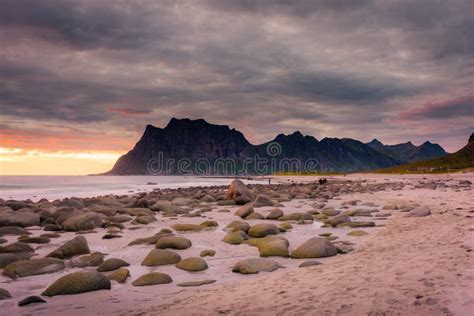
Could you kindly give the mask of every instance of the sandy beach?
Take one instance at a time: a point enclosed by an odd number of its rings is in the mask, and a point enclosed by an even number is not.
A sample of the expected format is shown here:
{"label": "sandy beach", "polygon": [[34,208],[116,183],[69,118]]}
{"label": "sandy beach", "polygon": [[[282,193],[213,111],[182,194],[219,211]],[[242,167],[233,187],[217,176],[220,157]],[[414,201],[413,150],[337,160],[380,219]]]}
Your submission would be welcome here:
{"label": "sandy beach", "polygon": [[[280,225],[283,221],[263,219],[243,219],[233,214],[242,206],[236,205],[218,205],[220,201],[202,200],[180,206],[188,211],[172,215],[157,211],[154,215],[156,220],[145,225],[123,222],[123,230],[113,226],[94,228],[94,232],[79,235],[85,237],[91,251],[106,254],[103,259],[116,258],[124,260],[131,275],[123,285],[112,280],[111,290],[102,290],[78,294],[43,297],[47,302],[18,307],[17,303],[27,296],[39,295],[58,278],[79,271],[95,271],[97,266],[71,267],[72,258],[64,259],[66,268],[55,272],[12,279],[4,275],[0,276],[0,287],[8,291],[12,297],[0,300],[1,314],[67,315],[190,315],[228,314],[238,315],[474,315],[474,264],[472,252],[474,245],[474,200],[472,196],[473,173],[444,175],[378,175],[356,174],[343,177],[330,177],[327,185],[320,185],[314,197],[306,190],[320,177],[273,177],[272,186],[248,186],[255,191],[264,190],[266,195],[273,190],[282,196],[282,189],[293,190],[290,198],[271,206],[254,207],[254,211],[266,217],[277,206],[285,215],[311,213],[315,220],[289,220],[293,228],[277,234],[289,242],[289,254],[310,238],[324,236],[340,250],[338,255],[314,259],[322,264],[299,268],[301,263],[313,260],[273,256],[268,258],[284,267],[274,271],[246,275],[232,272],[234,265],[240,260],[259,257],[259,249],[246,244],[232,245],[221,241],[229,233],[223,229],[230,223],[237,220],[245,221],[251,226],[264,223]],[[216,255],[203,257],[209,268],[198,272],[190,272],[178,269],[172,264],[152,267],[140,265],[144,258],[155,246],[148,244],[126,246],[138,238],[149,237],[175,224],[199,224],[207,220],[215,221],[219,226],[197,232],[173,232],[192,241],[192,247],[182,250],[175,250],[182,258],[199,257],[203,250],[214,250]],[[346,212],[365,209],[350,215],[351,222],[374,222],[374,227],[328,226],[325,220],[333,216],[317,217],[325,210]],[[29,244],[34,250],[35,258],[42,258],[79,234],[72,231],[61,233],[46,244]],[[139,287],[131,285],[134,280],[150,271],[168,274],[173,283]],[[180,287],[181,282],[212,280],[216,282],[196,287]],[[34,226],[26,228],[33,238],[44,233],[43,227]],[[18,236],[4,235],[1,247],[17,242]],[[426,216],[412,216],[412,210],[420,207],[431,212]],[[206,192],[218,196],[222,192],[216,189],[199,188],[192,192]],[[101,239],[111,229],[121,238]],[[354,230],[368,233],[361,236],[347,235]],[[291,181],[305,184],[291,186]],[[179,193],[186,195],[189,191]]]}

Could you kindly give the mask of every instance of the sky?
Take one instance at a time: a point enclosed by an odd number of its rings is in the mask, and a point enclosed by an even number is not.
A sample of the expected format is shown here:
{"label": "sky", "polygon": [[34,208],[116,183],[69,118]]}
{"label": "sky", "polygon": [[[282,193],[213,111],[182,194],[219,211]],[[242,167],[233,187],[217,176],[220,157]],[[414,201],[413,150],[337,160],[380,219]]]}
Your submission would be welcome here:
{"label": "sky", "polygon": [[212,123],[229,125],[243,132],[247,139],[255,144],[271,140],[279,133],[291,133],[297,130],[320,139],[327,137],[350,137],[366,142],[376,138],[387,144],[411,141],[417,146],[427,140],[442,145],[449,153],[461,149],[474,129],[474,0],[345,1],[239,0],[148,1],[94,0],[0,0],[0,174],[87,174],[107,171],[119,156],[133,147],[148,123],[163,128],[172,117],[203,118]]}

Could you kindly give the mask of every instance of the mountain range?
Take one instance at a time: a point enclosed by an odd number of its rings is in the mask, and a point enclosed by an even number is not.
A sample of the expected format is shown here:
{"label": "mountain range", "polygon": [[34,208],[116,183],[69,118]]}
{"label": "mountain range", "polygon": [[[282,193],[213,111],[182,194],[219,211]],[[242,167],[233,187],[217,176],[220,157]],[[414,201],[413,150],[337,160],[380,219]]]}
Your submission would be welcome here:
{"label": "mountain range", "polygon": [[396,166],[407,162],[418,161],[447,155],[441,146],[427,142],[419,146],[408,143],[396,145],[385,145],[375,139],[366,144],[357,140],[346,138],[325,138],[318,140],[312,136],[306,136],[297,131],[289,135],[279,134],[272,141],[258,145],[251,144],[242,133],[226,125],[211,124],[202,119],[193,120],[172,118],[164,129],[147,125],[144,133],[133,149],[119,158],[111,170],[105,174],[112,175],[177,174],[266,174],[282,172],[355,172]]}

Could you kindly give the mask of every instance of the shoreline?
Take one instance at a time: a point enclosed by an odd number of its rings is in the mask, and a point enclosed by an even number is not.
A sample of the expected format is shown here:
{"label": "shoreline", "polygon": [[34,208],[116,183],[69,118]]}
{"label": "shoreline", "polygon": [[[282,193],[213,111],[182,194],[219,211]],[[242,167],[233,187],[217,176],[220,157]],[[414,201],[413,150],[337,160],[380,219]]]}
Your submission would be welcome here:
{"label": "shoreline", "polygon": [[[247,276],[231,272],[232,266],[242,258],[259,257],[258,249],[247,245],[227,245],[220,240],[227,235],[223,229],[227,224],[239,218],[233,214],[240,206],[220,206],[213,202],[193,202],[191,212],[168,216],[160,211],[154,214],[157,220],[146,225],[130,225],[128,221],[117,234],[122,238],[106,240],[101,238],[110,229],[96,227],[94,233],[82,235],[88,240],[91,250],[110,254],[104,258],[120,258],[130,263],[129,271],[132,275],[125,284],[112,283],[112,290],[48,298],[46,304],[37,304],[21,308],[16,306],[16,302],[28,295],[36,295],[60,276],[79,270],[94,271],[94,267],[68,268],[59,272],[10,280],[4,276],[0,276],[0,288],[8,289],[14,298],[0,301],[0,309],[14,313],[55,314],[149,314],[179,315],[184,314],[225,314],[337,314],[360,315],[375,312],[410,314],[448,314],[463,315],[474,307],[474,296],[468,290],[474,289],[474,272],[470,265],[474,246],[473,223],[474,203],[469,197],[473,186],[460,186],[461,181],[473,180],[474,174],[453,177],[387,176],[359,174],[348,177],[334,176],[328,185],[321,186],[311,183],[321,177],[299,178],[301,183],[290,183],[296,179],[289,177],[279,177],[270,185],[261,183],[247,186],[255,191],[272,192],[281,196],[288,193],[296,195],[288,201],[281,202],[279,207],[286,214],[334,209],[343,212],[363,208],[375,211],[371,216],[351,216],[352,221],[373,221],[377,227],[350,228],[346,227],[320,227],[324,224],[317,220],[307,223],[292,221],[293,229],[279,235],[288,240],[292,251],[307,239],[327,232],[336,238],[330,242],[353,249],[349,253],[318,259],[322,264],[314,267],[298,268],[300,263],[313,259],[291,259],[279,257],[268,257],[286,268]],[[177,223],[198,224],[206,220],[215,220],[219,226],[215,229],[198,232],[174,232],[193,241],[191,249],[176,251],[183,257],[198,256],[203,249],[214,249],[217,255],[205,258],[210,268],[201,272],[186,272],[169,265],[149,269],[139,263],[153,247],[148,245],[126,247],[131,240],[152,235],[163,228],[168,228]],[[169,196],[191,196],[205,193],[217,195],[228,190],[226,186],[159,189],[159,200]],[[130,284],[141,275],[152,270],[170,274],[174,283],[138,288]],[[405,205],[412,203],[429,208],[432,215],[425,217],[404,217],[409,213],[384,208],[391,205]],[[74,232],[62,232],[60,237],[42,245],[32,245],[40,258],[68,240],[78,235]],[[175,285],[181,282],[204,280],[215,279],[216,283],[194,288],[182,288]],[[269,223],[280,225],[279,220],[243,219],[250,224]],[[255,207],[255,212],[267,215],[274,206]],[[45,232],[39,227],[26,228],[36,237]],[[368,235],[359,237],[346,235],[355,230],[364,230]],[[133,199],[139,196],[153,196],[153,192],[139,192],[126,198]],[[18,236],[4,236],[8,244],[16,241]],[[80,199],[84,201],[97,201],[100,197]],[[309,195],[304,198],[297,197],[304,192]],[[219,212],[225,208],[231,212]],[[391,213],[383,217],[378,214]]]}

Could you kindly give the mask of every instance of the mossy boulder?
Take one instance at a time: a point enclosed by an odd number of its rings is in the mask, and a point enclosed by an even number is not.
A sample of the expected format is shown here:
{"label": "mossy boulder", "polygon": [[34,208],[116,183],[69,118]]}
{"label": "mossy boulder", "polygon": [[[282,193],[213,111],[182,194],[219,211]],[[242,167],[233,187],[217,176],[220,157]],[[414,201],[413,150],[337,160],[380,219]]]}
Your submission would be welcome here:
{"label": "mossy boulder", "polygon": [[351,231],[346,235],[351,236],[357,236],[357,237],[369,235],[368,234],[366,231],[360,230],[353,230]]}
{"label": "mossy boulder", "polygon": [[277,208],[270,210],[267,216],[266,215],[266,219],[271,220],[276,220],[283,216],[284,216],[284,214],[282,210],[278,208]]}
{"label": "mossy boulder", "polygon": [[182,260],[176,264],[176,267],[183,270],[193,272],[202,271],[208,269],[208,266],[205,260],[199,257],[191,257]]}
{"label": "mossy boulder", "polygon": [[250,228],[250,226],[247,222],[239,221],[234,221],[229,224],[228,224],[224,230],[229,232],[242,231],[246,233],[247,233]]}
{"label": "mossy boulder", "polygon": [[264,217],[261,213],[257,212],[254,212],[252,213],[244,219],[249,220],[259,220],[264,219]]}
{"label": "mossy boulder", "polygon": [[62,260],[54,258],[42,258],[40,259],[22,260],[11,263],[5,267],[2,274],[8,277],[13,279],[18,277],[22,277],[52,273],[59,271],[65,268],[64,262]]}
{"label": "mossy boulder", "polygon": [[229,244],[236,245],[240,244],[244,241],[248,239],[248,237],[246,233],[242,231],[236,231],[228,234],[224,237],[222,241]]}
{"label": "mossy boulder", "polygon": [[199,225],[210,228],[218,227],[219,226],[217,222],[213,220],[208,220],[206,221],[205,221],[199,224]]}
{"label": "mossy boulder", "polygon": [[159,239],[156,243],[156,248],[159,249],[176,249],[181,250],[190,248],[192,246],[192,242],[189,240],[183,237],[177,236],[170,236],[166,237],[163,237]]}
{"label": "mossy boulder", "polygon": [[349,227],[353,228],[370,227],[376,227],[375,222],[371,221],[351,221],[351,222],[339,224],[338,227]]}
{"label": "mossy boulder", "polygon": [[97,271],[100,272],[104,272],[113,271],[125,266],[129,266],[131,265],[127,262],[121,259],[115,258],[112,258],[105,260],[103,263],[98,266]]}
{"label": "mossy boulder", "polygon": [[78,267],[80,268],[90,266],[94,266],[92,267],[98,266],[104,262],[104,254],[103,254],[99,252],[95,252],[88,255],[86,255],[71,259],[69,264],[73,267]]}
{"label": "mossy boulder", "polygon": [[177,284],[177,286],[182,287],[193,287],[205,285],[214,283],[217,281],[215,280],[202,280],[200,281],[194,281],[184,282]]}
{"label": "mossy boulder", "polygon": [[267,272],[271,272],[283,267],[278,263],[272,260],[264,258],[248,258],[250,259],[245,259],[238,262],[233,266],[232,272],[244,274],[255,274],[263,271]]}
{"label": "mossy boulder", "polygon": [[291,257],[296,259],[303,258],[319,258],[324,257],[333,256],[337,254],[337,248],[329,241],[325,238],[319,237],[313,237],[306,241],[297,248],[291,253]]}
{"label": "mossy boulder", "polygon": [[216,253],[216,251],[214,250],[207,249],[209,250],[204,250],[200,252],[200,257],[204,257],[208,256],[213,257]]}
{"label": "mossy boulder", "polygon": [[288,251],[289,244],[288,240],[282,237],[276,236],[267,236],[263,238],[251,239],[243,242],[249,245],[257,247],[259,251],[261,257],[279,256],[280,257],[289,257],[289,249]]}
{"label": "mossy boulder", "polygon": [[338,214],[340,215],[333,216],[324,221],[324,223],[330,225],[334,227],[341,224],[351,222],[351,221],[350,217],[344,214]]}
{"label": "mossy boulder", "polygon": [[196,224],[184,224],[179,223],[172,225],[171,228],[179,232],[199,232],[206,229],[208,228],[205,226],[200,225]]}
{"label": "mossy boulder", "polygon": [[323,209],[321,212],[321,214],[323,214],[329,217],[336,216],[340,214],[342,212],[338,210],[336,210],[333,208],[326,208],[328,209]]}
{"label": "mossy boulder", "polygon": [[251,205],[244,205],[237,209],[238,210],[234,213],[237,217],[238,216],[242,218],[245,218],[250,215],[250,214],[254,212],[253,206]]}
{"label": "mossy boulder", "polygon": [[146,266],[157,266],[162,265],[175,264],[181,261],[181,256],[178,254],[174,252],[168,250],[158,249],[152,249],[148,254],[142,262],[141,265]]}
{"label": "mossy boulder", "polygon": [[129,270],[125,268],[120,268],[107,275],[107,276],[110,281],[115,281],[122,284],[125,283],[126,283],[127,278],[128,278],[131,276]]}
{"label": "mossy boulder", "polygon": [[301,221],[301,220],[305,221],[305,220],[309,221],[313,221],[313,217],[311,214],[307,213],[292,213],[279,217],[278,220],[281,221]]}
{"label": "mossy boulder", "polygon": [[162,284],[167,284],[172,283],[172,279],[169,275],[162,273],[157,272],[153,272],[141,276],[132,283],[133,286],[146,286]]}
{"label": "mossy boulder", "polygon": [[40,226],[40,216],[29,209],[13,211],[10,210],[8,211],[0,211],[0,226],[17,226],[21,227]]}
{"label": "mossy boulder", "polygon": [[78,236],[68,241],[57,249],[47,255],[46,257],[51,257],[61,259],[65,259],[73,257],[78,255],[89,254],[90,250],[86,238],[83,236]]}
{"label": "mossy boulder", "polygon": [[150,245],[152,244],[156,244],[159,239],[163,237],[166,237],[173,236],[173,235],[170,230],[170,232],[161,232],[160,230],[160,232],[154,235],[149,237],[139,238],[134,240],[128,244],[128,246],[132,246],[146,244]]}
{"label": "mossy boulder", "polygon": [[108,278],[104,275],[98,272],[92,271],[89,272],[81,271],[77,272],[71,273],[62,277],[57,280],[44,291],[41,295],[50,297],[58,295],[69,295],[100,290],[111,290],[111,284]]}
{"label": "mossy boulder", "polygon": [[287,231],[293,228],[293,225],[292,224],[287,222],[284,222],[279,225],[280,232],[281,231]]}
{"label": "mossy boulder", "polygon": [[278,227],[276,225],[267,223],[263,223],[261,224],[257,224],[251,227],[248,232],[248,235],[252,237],[264,237],[268,235],[276,235],[280,232]]}

